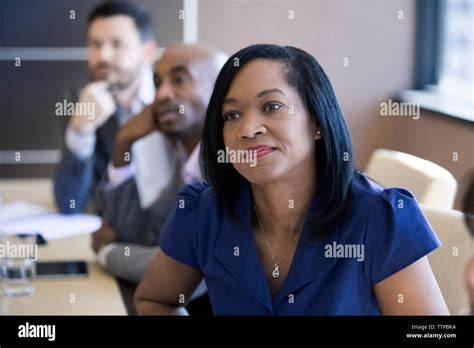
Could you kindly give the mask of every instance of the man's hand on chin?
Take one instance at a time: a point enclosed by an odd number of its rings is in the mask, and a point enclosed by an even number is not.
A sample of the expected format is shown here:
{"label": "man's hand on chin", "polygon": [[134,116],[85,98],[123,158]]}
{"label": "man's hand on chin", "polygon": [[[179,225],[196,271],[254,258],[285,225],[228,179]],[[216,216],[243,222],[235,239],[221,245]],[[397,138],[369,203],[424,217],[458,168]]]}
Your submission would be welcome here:
{"label": "man's hand on chin", "polygon": [[133,117],[120,128],[115,138],[114,148],[112,158],[112,162],[115,167],[121,167],[130,164],[130,152],[133,143],[145,136],[158,129],[158,126],[154,118],[153,105],[154,104],[147,106],[137,115]]}

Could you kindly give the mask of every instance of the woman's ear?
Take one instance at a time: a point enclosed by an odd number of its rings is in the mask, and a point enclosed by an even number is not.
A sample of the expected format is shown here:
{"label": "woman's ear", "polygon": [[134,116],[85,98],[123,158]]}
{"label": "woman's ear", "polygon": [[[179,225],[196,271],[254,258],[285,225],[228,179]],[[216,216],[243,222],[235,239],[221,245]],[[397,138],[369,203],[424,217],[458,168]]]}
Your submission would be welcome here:
{"label": "woman's ear", "polygon": [[322,138],[322,133],[320,128],[319,125],[315,124],[314,125],[314,139],[317,140]]}

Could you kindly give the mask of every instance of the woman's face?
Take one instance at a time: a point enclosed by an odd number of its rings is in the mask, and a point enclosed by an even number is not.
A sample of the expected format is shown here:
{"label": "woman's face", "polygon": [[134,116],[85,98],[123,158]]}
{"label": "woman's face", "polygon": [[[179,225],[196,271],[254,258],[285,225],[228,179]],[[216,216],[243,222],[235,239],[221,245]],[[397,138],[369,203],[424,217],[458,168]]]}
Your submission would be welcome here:
{"label": "woman's face", "polygon": [[308,175],[307,170],[314,170],[316,126],[297,91],[287,83],[282,63],[266,59],[256,59],[242,67],[235,77],[223,102],[222,113],[224,120],[223,136],[225,145],[230,155],[226,156],[231,161],[238,172],[250,182],[256,184],[263,184],[295,175],[299,177]]}

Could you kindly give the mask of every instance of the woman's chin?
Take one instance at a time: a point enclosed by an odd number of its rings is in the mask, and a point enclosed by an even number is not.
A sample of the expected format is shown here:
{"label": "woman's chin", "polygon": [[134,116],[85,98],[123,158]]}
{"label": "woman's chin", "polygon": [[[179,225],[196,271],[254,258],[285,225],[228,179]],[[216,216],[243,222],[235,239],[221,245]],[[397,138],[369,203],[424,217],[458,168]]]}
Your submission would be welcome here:
{"label": "woman's chin", "polygon": [[281,173],[277,173],[274,169],[270,170],[265,168],[261,168],[257,169],[247,170],[245,172],[240,174],[248,181],[252,184],[260,185],[263,184],[267,184],[279,180],[277,179],[282,177]]}

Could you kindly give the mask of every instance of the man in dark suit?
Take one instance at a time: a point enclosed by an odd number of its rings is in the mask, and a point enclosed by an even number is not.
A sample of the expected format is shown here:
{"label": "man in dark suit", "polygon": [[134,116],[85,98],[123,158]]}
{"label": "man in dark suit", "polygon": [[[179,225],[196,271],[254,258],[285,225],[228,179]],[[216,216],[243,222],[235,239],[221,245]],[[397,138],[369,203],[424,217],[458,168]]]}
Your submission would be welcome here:
{"label": "man in dark suit", "polygon": [[[153,38],[153,31],[150,17],[144,9],[134,4],[128,3],[108,2],[100,5],[91,12],[88,19],[88,41],[89,53],[88,64],[92,81],[81,90],[74,114],[67,126],[63,156],[56,173],[54,189],[56,201],[60,211],[69,214],[83,211],[93,195],[97,185],[104,173],[112,154],[114,140],[119,127],[153,101],[154,95],[153,77],[151,67],[156,54],[156,44]],[[94,211],[101,212],[96,199]],[[92,110],[91,114],[84,114],[84,110]]]}

